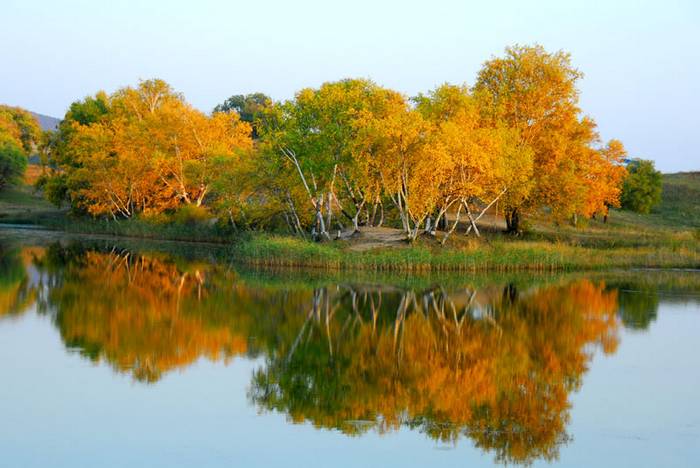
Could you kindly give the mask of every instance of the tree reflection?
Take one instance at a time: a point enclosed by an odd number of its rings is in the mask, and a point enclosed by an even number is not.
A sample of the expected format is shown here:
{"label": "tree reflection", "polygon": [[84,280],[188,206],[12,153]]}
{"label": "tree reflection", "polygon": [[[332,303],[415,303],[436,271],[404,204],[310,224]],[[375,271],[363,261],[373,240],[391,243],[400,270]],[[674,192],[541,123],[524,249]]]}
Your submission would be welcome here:
{"label": "tree reflection", "polygon": [[608,282],[608,289],[613,289],[618,291],[618,314],[625,327],[632,330],[647,330],[651,324],[656,320],[659,303],[658,285],[641,281],[633,281],[624,278],[620,280]]}
{"label": "tree reflection", "polygon": [[322,286],[252,283],[230,270],[208,262],[189,262],[161,254],[138,254],[120,249],[95,250],[57,244],[45,249],[0,250],[0,315],[18,314],[32,305],[52,319],[67,347],[94,361],[105,361],[119,373],[126,373],[143,382],[155,382],[169,372],[189,366],[201,358],[226,361],[240,355],[264,357],[264,363],[253,375],[248,396],[259,408],[284,413],[292,420],[356,435],[372,430],[382,433],[405,426],[419,430],[435,440],[452,443],[466,436],[501,462],[529,463],[537,459],[555,460],[560,446],[566,442],[571,393],[579,388],[594,351],[614,352],[618,343],[619,317],[629,324],[630,302],[620,303],[619,291],[599,281],[577,280],[525,287],[517,282],[484,286],[405,288],[367,284],[340,284]]}
{"label": "tree reflection", "polygon": [[42,292],[37,297],[37,309],[52,316],[66,346],[94,361],[107,361],[116,371],[129,373],[139,381],[156,382],[165,372],[186,367],[202,357],[214,360],[230,358],[247,351],[247,331],[238,329],[239,322],[226,314],[224,305],[232,296],[223,297],[216,281],[228,281],[230,275],[218,274],[207,280],[211,266],[206,264],[181,265],[166,257],[139,255],[126,251],[101,252],[54,245],[34,262],[40,273],[36,289]]}
{"label": "tree reflection", "polygon": [[36,301],[37,290],[31,284],[28,271],[32,260],[38,249],[19,249],[0,243],[0,318],[21,315]]}
{"label": "tree reflection", "polygon": [[465,290],[450,294],[438,288],[423,292],[374,290],[370,288],[317,289],[311,307],[294,340],[283,342],[256,374],[249,396],[259,405],[289,414],[293,421],[309,421],[319,427],[330,427],[353,435],[373,428],[382,432],[406,425],[420,429],[432,438],[452,442],[465,433],[482,448],[494,451],[499,461],[529,462],[537,458],[553,459],[560,444],[568,439],[564,428],[568,420],[569,393],[578,388],[595,345],[610,353],[617,345],[616,294],[588,280],[520,293],[512,285],[499,291]]}

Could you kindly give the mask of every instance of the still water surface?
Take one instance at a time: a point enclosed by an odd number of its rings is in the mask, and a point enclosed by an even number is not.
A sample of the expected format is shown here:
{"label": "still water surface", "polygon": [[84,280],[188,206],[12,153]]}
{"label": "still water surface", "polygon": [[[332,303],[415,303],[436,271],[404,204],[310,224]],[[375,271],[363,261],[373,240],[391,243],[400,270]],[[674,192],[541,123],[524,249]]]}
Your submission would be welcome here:
{"label": "still water surface", "polygon": [[530,275],[414,277],[336,276],[282,272],[267,274],[236,269],[229,262],[160,248],[135,250],[101,242],[37,242],[0,241],[0,467],[317,466],[489,466],[493,464],[585,466],[700,466],[700,274],[693,272],[644,272],[536,277]]}

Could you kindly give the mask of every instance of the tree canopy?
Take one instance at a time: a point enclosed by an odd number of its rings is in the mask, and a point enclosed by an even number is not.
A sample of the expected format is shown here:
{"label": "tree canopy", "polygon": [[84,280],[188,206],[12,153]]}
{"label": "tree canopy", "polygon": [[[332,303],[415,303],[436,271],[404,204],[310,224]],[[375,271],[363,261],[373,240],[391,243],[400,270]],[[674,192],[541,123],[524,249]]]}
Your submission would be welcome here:
{"label": "tree canopy", "polygon": [[243,151],[251,148],[250,125],[241,121],[237,114],[216,113],[210,117],[194,109],[166,83],[160,80],[143,81],[135,88],[123,88],[109,96],[101,93],[72,105],[59,129],[59,136],[51,162],[57,169],[54,180],[64,182],[63,190],[53,189],[65,193],[74,208],[92,215],[129,218],[139,213],[159,212],[192,204],[200,206],[211,189],[220,159],[237,160]]}
{"label": "tree canopy", "polygon": [[504,212],[508,231],[519,232],[522,217],[547,211],[555,221],[605,214],[619,203],[626,153],[621,141],[600,142],[594,121],[579,109],[577,84],[582,75],[565,52],[549,53],[539,46],[512,46],[502,56],[485,61],[474,86],[445,84],[412,99],[365,79],[346,79],[300,90],[292,99],[275,103],[262,93],[231,96],[208,116],[192,108],[182,96],[161,80],[148,80],[108,95],[101,92],[73,104],[48,147],[46,163],[53,173],[43,181],[47,196],[55,202],[68,201],[75,212],[118,218],[174,212],[193,204],[230,225],[282,230],[321,240],[359,231],[361,226],[391,225],[401,228],[410,242],[425,232],[445,242],[461,223],[467,223],[466,234],[480,235],[478,223],[488,209]]}

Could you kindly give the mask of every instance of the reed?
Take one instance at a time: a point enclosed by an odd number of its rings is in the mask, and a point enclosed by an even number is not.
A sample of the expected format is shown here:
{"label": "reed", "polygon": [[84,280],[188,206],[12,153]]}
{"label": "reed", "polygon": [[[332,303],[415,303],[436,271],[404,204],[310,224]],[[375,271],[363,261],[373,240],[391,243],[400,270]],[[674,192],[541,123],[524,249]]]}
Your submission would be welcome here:
{"label": "reed", "polygon": [[265,235],[255,235],[235,243],[232,248],[232,254],[235,261],[255,266],[320,268],[330,270],[406,271],[411,272],[436,271],[491,272],[526,271],[541,272],[641,268],[700,268],[700,254],[697,244],[660,246],[637,248],[626,247],[604,248],[586,247],[541,241],[503,241],[477,244],[464,247],[452,247],[444,248],[421,245],[402,248],[377,249],[362,252],[350,251],[341,244],[317,244],[294,238]]}

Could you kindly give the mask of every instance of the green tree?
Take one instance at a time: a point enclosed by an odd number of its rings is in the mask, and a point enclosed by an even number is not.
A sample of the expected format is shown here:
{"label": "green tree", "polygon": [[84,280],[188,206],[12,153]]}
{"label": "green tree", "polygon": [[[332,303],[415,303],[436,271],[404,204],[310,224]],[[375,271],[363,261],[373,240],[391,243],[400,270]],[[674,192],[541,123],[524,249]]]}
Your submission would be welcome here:
{"label": "green tree", "polygon": [[259,135],[257,127],[257,122],[261,116],[264,110],[268,108],[272,105],[272,101],[270,97],[263,93],[258,92],[245,95],[233,95],[220,104],[215,107],[213,113],[223,112],[227,113],[234,112],[238,113],[241,121],[248,122],[252,127],[252,138],[257,139]]}
{"label": "green tree", "polygon": [[652,161],[646,160],[640,160],[631,162],[628,168],[628,175],[624,180],[621,198],[621,202],[622,208],[640,213],[647,214],[656,206],[660,203],[662,192],[662,173],[656,170]]}
{"label": "green tree", "polygon": [[4,189],[6,186],[18,183],[21,179],[26,169],[27,163],[27,158],[22,148],[10,139],[2,138],[0,141],[0,189]]}
{"label": "green tree", "polygon": [[44,167],[44,174],[36,181],[36,188],[43,191],[48,200],[60,208],[64,202],[69,203],[73,212],[84,213],[80,206],[78,192],[85,187],[86,183],[74,175],[83,166],[74,149],[77,138],[77,127],[82,126],[89,126],[97,123],[110,112],[109,100],[108,96],[103,90],[93,95],[72,103],[58,127],[57,131],[45,134],[40,146],[40,153]]}
{"label": "green tree", "polygon": [[[367,141],[359,136],[366,133],[372,128],[373,118],[383,113],[388,101],[398,99],[405,108],[405,103],[400,95],[380,87],[368,80],[358,79],[347,79],[336,82],[325,83],[318,89],[306,88],[297,93],[294,99],[271,107],[265,114],[266,124],[263,128],[260,148],[263,161],[269,166],[277,166],[283,169],[282,179],[303,188],[299,193],[301,200],[292,199],[293,193],[286,193],[291,217],[297,225],[301,225],[306,215],[295,207],[307,206],[313,210],[312,237],[330,239],[329,232],[334,225],[342,229],[340,216],[334,217],[334,211],[353,223],[354,232],[358,230],[360,216],[367,203],[376,200],[377,182],[368,172]],[[275,172],[276,180],[270,182],[274,186],[278,184],[281,175]]]}

